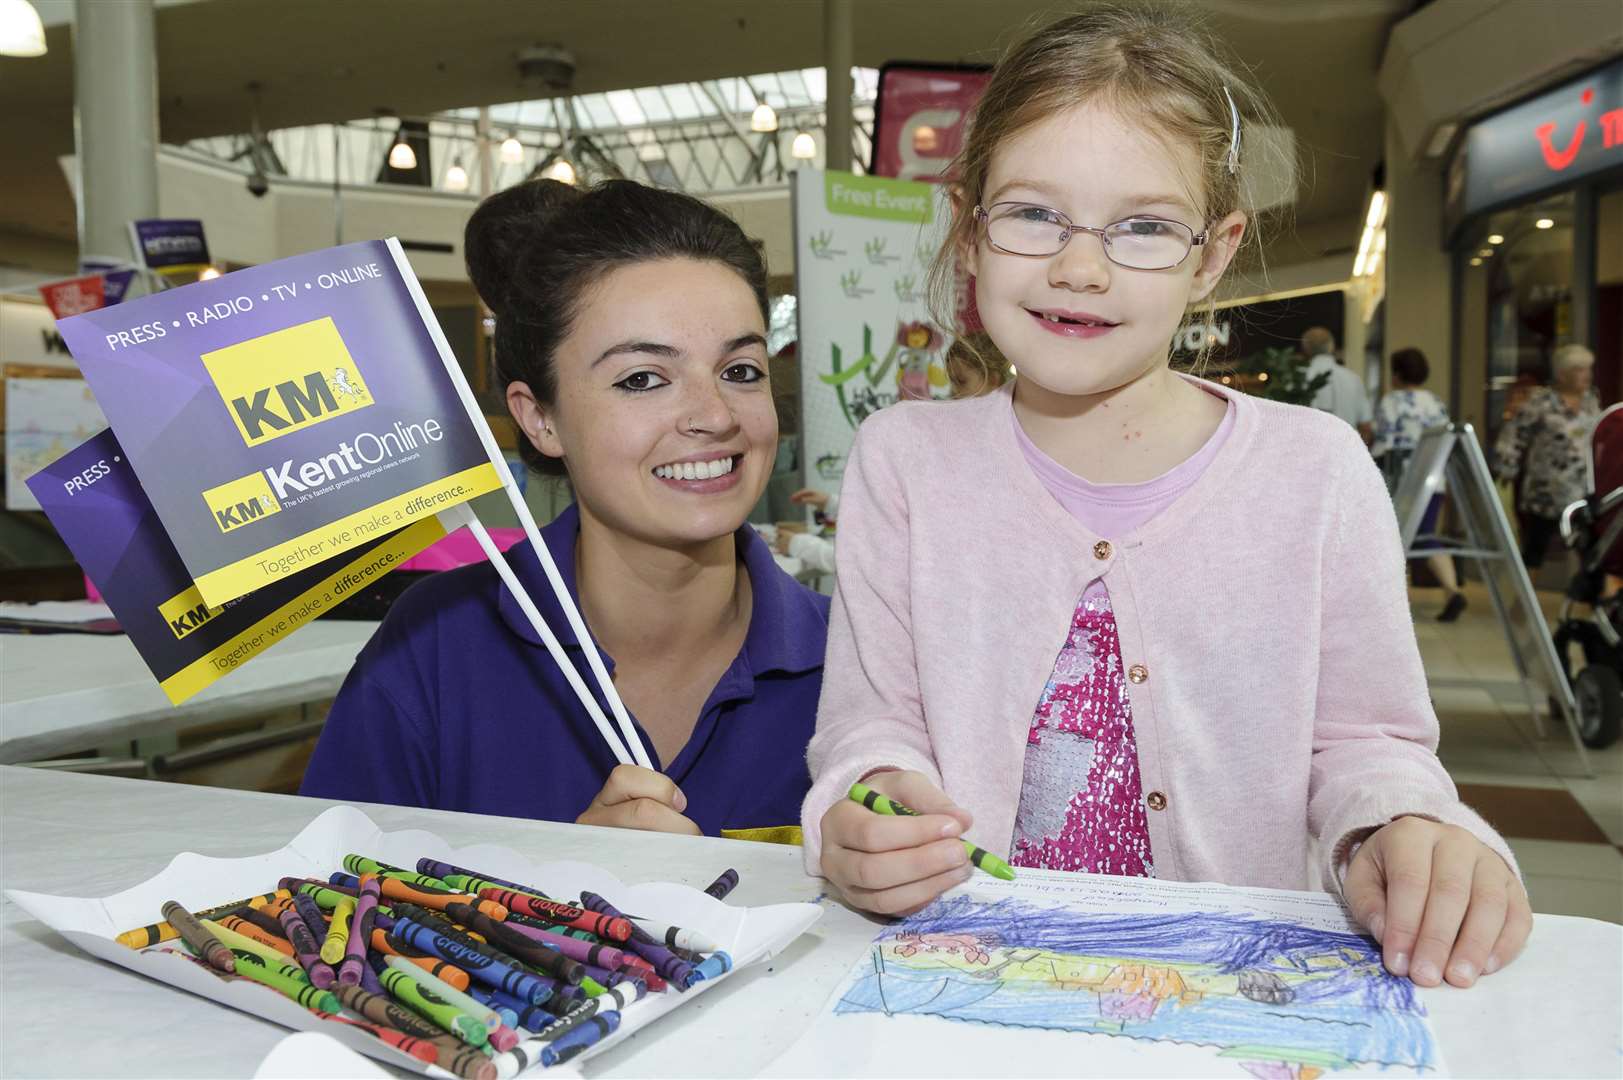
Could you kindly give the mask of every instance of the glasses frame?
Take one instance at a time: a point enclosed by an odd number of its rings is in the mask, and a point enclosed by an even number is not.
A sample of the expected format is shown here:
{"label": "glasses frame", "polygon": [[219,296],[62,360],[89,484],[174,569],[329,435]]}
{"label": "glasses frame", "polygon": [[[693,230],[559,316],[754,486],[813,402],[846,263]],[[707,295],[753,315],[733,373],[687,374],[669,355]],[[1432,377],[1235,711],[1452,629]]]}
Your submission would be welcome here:
{"label": "glasses frame", "polygon": [[[1209,240],[1209,225],[1197,233],[1184,223],[1171,219],[1138,214],[1097,228],[1074,224],[1066,213],[1042,204],[1011,200],[995,203],[990,207],[974,206],[973,216],[987,231],[987,242],[995,250],[1001,253],[1024,258],[1052,258],[1062,253],[1077,233],[1087,233],[1098,237],[1105,255],[1112,263],[1125,269],[1153,272],[1172,269],[1182,265],[1195,247],[1204,246]],[[1119,261],[1113,253],[1108,231],[1125,223],[1137,220],[1146,220],[1174,226],[1188,234],[1189,242],[1185,252],[1177,261],[1165,266],[1151,267],[1133,266]],[[1062,223],[1058,248],[1046,254],[1033,254],[1015,251],[997,244],[990,236],[991,210],[1003,206],[1030,207],[1054,214]]]}

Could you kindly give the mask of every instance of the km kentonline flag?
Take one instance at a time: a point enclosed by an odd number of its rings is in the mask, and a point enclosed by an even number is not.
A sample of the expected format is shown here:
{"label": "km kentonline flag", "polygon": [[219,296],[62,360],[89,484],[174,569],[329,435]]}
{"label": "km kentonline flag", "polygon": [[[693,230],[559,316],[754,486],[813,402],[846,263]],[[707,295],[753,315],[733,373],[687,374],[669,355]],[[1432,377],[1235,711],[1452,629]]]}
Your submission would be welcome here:
{"label": "km kentonline flag", "polygon": [[354,244],[270,263],[62,321],[60,328],[203,599],[213,607],[500,486],[478,415],[401,250],[393,240]]}
{"label": "km kentonline flag", "polygon": [[195,587],[112,431],[103,431],[30,478],[28,486],[106,602],[171,701],[177,705],[317,618],[444,535],[439,519],[430,516],[372,540],[338,558],[311,567],[223,605],[209,605]]}

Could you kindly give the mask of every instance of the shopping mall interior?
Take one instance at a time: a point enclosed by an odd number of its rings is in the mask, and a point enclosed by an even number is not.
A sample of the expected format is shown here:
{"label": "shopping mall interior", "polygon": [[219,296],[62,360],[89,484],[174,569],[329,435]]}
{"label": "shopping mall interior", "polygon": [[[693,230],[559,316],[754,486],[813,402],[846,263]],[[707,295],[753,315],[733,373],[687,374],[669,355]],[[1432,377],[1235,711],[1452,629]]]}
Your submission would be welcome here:
{"label": "shopping mall interior", "polygon": [[[939,239],[963,213],[959,158],[1015,46],[1091,0],[0,0],[0,365],[4,366],[4,509],[0,511],[0,793],[7,888],[33,889],[31,830],[58,835],[54,813],[81,798],[135,821],[305,806],[339,689],[358,697],[410,587],[579,514],[575,486],[531,467],[549,450],[499,352],[503,318],[469,273],[470,218],[487,201],[547,178],[586,193],[618,181],[691,196],[733,221],[764,264],[765,333],[759,336],[778,432],[739,532],[832,614],[831,650],[864,602],[885,612],[888,664],[923,640],[911,637],[895,600],[944,589],[918,568],[956,565],[897,540],[891,592],[865,582],[844,599],[837,497],[858,426],[895,401],[955,396],[954,358],[967,346],[1020,415],[1023,364],[978,330],[974,278],[947,273],[954,311],[926,301]],[[1168,352],[1175,368],[1249,397],[1334,413],[1356,430],[1386,480],[1438,757],[1459,798],[1506,840],[1537,914],[1623,923],[1623,9],[1616,0],[1156,0],[1215,37],[1272,109],[1220,131],[1256,240],[1179,324]],[[235,321],[266,333],[279,272],[293,290],[323,265],[321,290],[397,273],[410,332],[460,414],[478,494],[424,523],[477,520],[464,541],[377,541],[347,534],[332,550],[389,551],[407,566],[325,563],[350,598],[259,658],[265,627],[295,608],[285,595],[203,649],[199,627],[269,595],[319,529],[351,527],[410,495],[451,500],[447,467],[389,503],[368,504],[356,491],[387,478],[362,447],[406,456],[439,437],[390,404],[388,436],[351,439],[371,470],[301,431],[366,409],[366,385],[221,375]],[[57,492],[99,479],[116,430],[142,507],[92,518]],[[155,530],[180,577],[144,606],[124,577],[149,572],[104,551],[136,528]],[[1216,609],[1230,606],[1220,581],[1258,557],[1246,538],[1204,538],[1180,560],[1205,569]],[[1270,662],[1270,631],[1227,633],[1201,669],[1239,674]],[[1326,620],[1314,671],[1355,657],[1372,622]],[[183,338],[181,308],[208,344],[190,350],[197,373],[138,371]],[[620,706],[606,674],[574,669],[546,686]],[[7,950],[41,949],[49,934],[5,900]],[[1077,217],[1060,248],[1111,250],[1104,219]],[[219,854],[259,853],[293,833],[244,825]],[[574,620],[546,647],[517,631],[540,666],[562,658],[588,628]],[[38,1042],[5,1048],[0,1074],[50,1071]],[[232,446],[217,451],[188,396],[203,385]],[[169,631],[148,648],[133,609],[162,611]],[[97,896],[128,887],[163,863],[124,865]],[[972,661],[1015,665],[1018,647],[1001,638]],[[215,461],[289,435],[250,468]],[[498,649],[470,639],[459,663],[478,671]],[[200,1053],[185,1069],[247,1071],[253,1067]],[[839,218],[833,192],[856,191],[869,208]],[[970,495],[949,547],[978,533]],[[1404,677],[1364,671],[1372,702]],[[85,1051],[84,1070],[117,1068],[112,1050]],[[928,688],[884,700],[928,713]],[[345,499],[347,517],[312,518],[311,506]],[[1212,618],[1194,597],[1170,621]],[[1356,496],[1320,477],[1328,506]],[[539,618],[503,595],[503,619]],[[1030,553],[1004,549],[986,564],[1025,563]],[[525,271],[541,275],[549,251],[530,251]]]}

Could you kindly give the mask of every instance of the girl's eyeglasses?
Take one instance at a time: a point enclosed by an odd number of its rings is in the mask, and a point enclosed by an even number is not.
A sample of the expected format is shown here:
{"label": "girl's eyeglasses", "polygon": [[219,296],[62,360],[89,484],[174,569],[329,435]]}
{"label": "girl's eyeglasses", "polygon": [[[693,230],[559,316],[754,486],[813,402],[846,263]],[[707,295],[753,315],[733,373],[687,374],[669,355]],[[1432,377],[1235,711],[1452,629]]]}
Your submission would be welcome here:
{"label": "girl's eyeglasses", "polygon": [[1099,238],[1106,256],[1117,265],[1137,270],[1162,270],[1176,267],[1186,259],[1192,247],[1206,243],[1209,231],[1194,232],[1181,222],[1151,217],[1132,217],[1098,228],[1076,225],[1062,212],[1036,204],[1003,201],[988,208],[975,206],[974,217],[986,226],[988,240],[994,249],[1008,254],[1030,257],[1051,257],[1061,252],[1076,233],[1091,233]]}

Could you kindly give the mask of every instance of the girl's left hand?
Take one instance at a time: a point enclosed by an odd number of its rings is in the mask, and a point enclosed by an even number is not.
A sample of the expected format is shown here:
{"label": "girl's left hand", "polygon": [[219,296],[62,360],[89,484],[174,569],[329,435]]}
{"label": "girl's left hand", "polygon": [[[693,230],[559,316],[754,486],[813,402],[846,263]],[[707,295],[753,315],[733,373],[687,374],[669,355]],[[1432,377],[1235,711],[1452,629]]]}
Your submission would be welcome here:
{"label": "girl's left hand", "polygon": [[1400,817],[1377,831],[1362,844],[1347,872],[1343,891],[1352,913],[1382,945],[1385,967],[1396,976],[1407,976],[1420,986],[1437,986],[1443,979],[1460,988],[1472,986],[1479,974],[1491,974],[1519,955],[1532,927],[1532,914],[1524,887],[1502,858],[1464,829],[1415,817]]}

